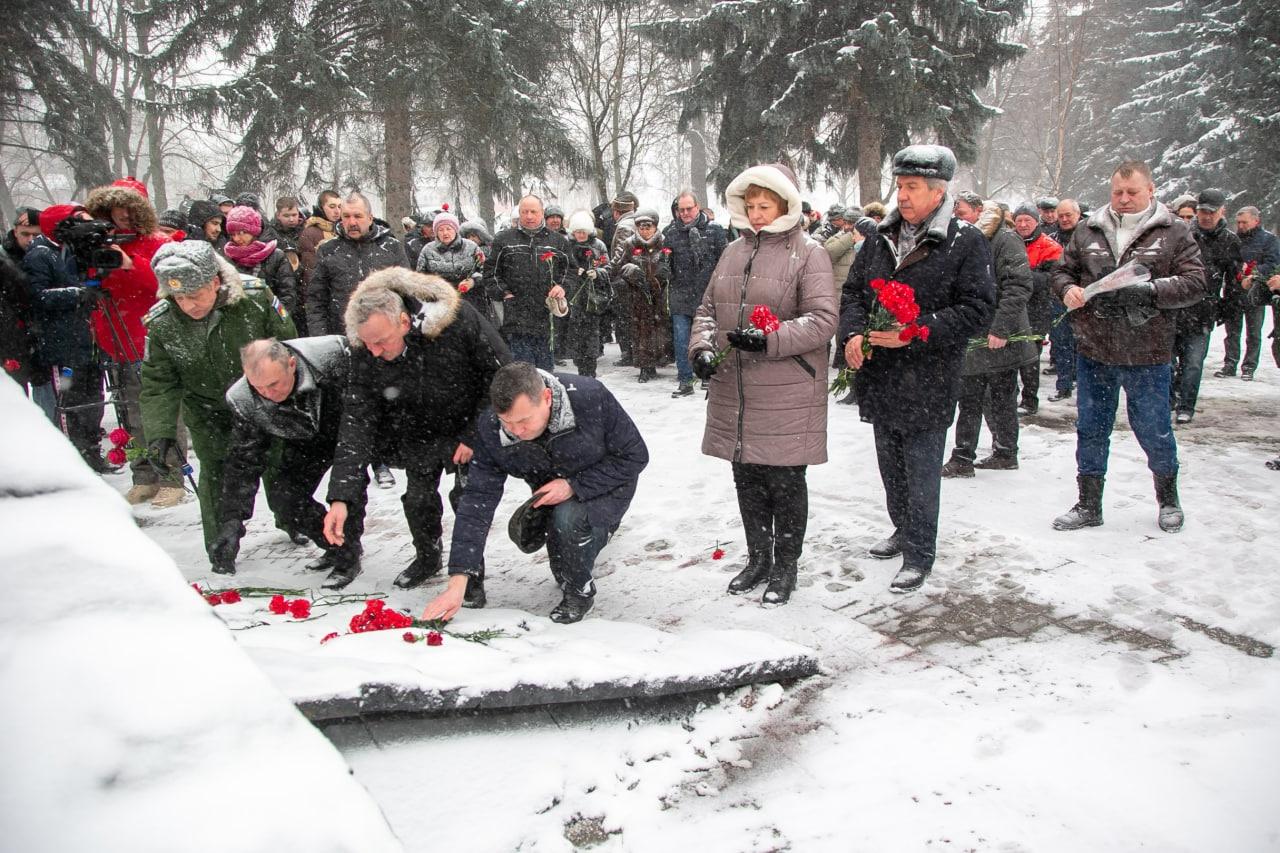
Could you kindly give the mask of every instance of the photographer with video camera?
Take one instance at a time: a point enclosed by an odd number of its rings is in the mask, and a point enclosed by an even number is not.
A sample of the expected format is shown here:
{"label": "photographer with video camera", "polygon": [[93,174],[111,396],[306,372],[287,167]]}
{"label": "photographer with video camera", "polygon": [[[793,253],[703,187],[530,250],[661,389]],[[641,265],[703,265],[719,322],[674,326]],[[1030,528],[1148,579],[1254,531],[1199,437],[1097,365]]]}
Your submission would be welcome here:
{"label": "photographer with video camera", "polygon": [[33,239],[21,263],[27,278],[38,365],[51,382],[32,387],[32,398],[53,422],[61,428],[92,469],[100,473],[111,471],[100,449],[103,394],[101,367],[88,320],[101,294],[98,288],[84,288],[76,255],[65,239],[70,228],[93,219],[83,206],[76,204],[51,205],[39,214],[41,235]]}
{"label": "photographer with video camera", "polygon": [[[136,447],[146,448],[140,405],[140,365],[145,352],[146,330],[142,320],[156,302],[157,284],[150,261],[159,248],[171,241],[159,231],[158,218],[143,184],[129,177],[90,191],[84,206],[94,218],[110,225],[105,236],[107,252],[99,259],[109,262],[95,265],[91,272],[100,277],[103,296],[92,316],[93,330],[97,346],[111,358],[107,364],[108,386],[113,390],[121,425],[133,435]],[[184,501],[186,493],[179,478],[171,474],[163,477],[143,453],[130,462],[132,485],[124,497],[132,505],[150,501],[157,507],[172,507]]]}

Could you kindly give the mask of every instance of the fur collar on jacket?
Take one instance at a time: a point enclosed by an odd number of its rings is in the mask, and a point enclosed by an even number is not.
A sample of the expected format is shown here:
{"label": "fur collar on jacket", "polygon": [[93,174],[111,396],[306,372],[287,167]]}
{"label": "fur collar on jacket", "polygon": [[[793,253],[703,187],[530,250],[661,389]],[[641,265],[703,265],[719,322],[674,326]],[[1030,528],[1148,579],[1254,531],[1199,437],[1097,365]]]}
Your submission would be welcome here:
{"label": "fur collar on jacket", "polygon": [[741,232],[755,233],[746,214],[745,192],[752,184],[772,190],[787,201],[788,211],[760,230],[765,233],[784,233],[799,225],[803,217],[802,200],[794,173],[787,166],[780,164],[764,164],[748,168],[736,177],[725,190],[726,203],[731,215],[731,224]]}
{"label": "fur collar on jacket", "polygon": [[1005,222],[1003,209],[994,201],[985,201],[979,219],[976,224],[988,241],[992,240]]}
{"label": "fur collar on jacket", "polygon": [[438,276],[419,273],[400,267],[389,267],[373,273],[358,286],[350,298],[344,319],[350,345],[354,348],[364,348],[357,332],[357,303],[371,294],[386,291],[397,294],[405,302],[405,309],[411,316],[412,328],[428,339],[435,339],[455,320],[460,309],[461,298],[453,286]]}
{"label": "fur collar on jacket", "polygon": [[135,190],[124,187],[104,186],[93,189],[86,198],[85,207],[94,218],[110,221],[112,209],[116,207],[125,208],[129,213],[134,232],[140,234],[152,234],[158,230],[158,219],[154,209],[148,200]]}

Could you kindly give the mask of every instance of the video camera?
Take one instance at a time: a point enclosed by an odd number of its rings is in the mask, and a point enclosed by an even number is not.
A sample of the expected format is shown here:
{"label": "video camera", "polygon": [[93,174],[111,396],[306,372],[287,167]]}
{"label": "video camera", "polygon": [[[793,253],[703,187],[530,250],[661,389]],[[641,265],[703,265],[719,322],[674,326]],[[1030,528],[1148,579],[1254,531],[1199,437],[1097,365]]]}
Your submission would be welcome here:
{"label": "video camera", "polygon": [[70,248],[82,273],[93,267],[101,274],[117,269],[123,265],[123,254],[109,247],[127,243],[136,239],[136,234],[111,234],[113,224],[104,220],[68,218],[56,226],[54,236],[58,242]]}

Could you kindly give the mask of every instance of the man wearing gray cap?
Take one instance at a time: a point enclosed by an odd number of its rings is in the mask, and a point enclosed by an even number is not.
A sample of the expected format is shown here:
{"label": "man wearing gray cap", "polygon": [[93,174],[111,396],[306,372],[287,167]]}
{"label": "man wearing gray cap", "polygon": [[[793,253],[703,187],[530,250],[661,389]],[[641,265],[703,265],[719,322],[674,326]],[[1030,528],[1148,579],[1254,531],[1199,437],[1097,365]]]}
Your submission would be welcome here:
{"label": "man wearing gray cap", "polygon": [[1060,201],[1055,197],[1047,196],[1041,198],[1036,201],[1036,207],[1039,212],[1040,223],[1047,232],[1052,232],[1057,226],[1057,208]]}
{"label": "man wearing gray cap", "polygon": [[[161,477],[181,466],[175,442],[179,407],[190,433],[191,444],[200,462],[198,498],[206,548],[211,544],[218,530],[217,504],[222,491],[222,469],[234,420],[224,394],[242,375],[240,349],[252,341],[265,338],[290,339],[297,335],[291,318],[271,291],[253,278],[243,282],[240,274],[205,241],[187,241],[164,244],[150,262],[157,278],[159,300],[143,320],[148,330],[145,358],[142,363],[140,403],[149,459]],[[213,564],[215,572],[234,573],[234,566],[224,562]]]}
{"label": "man wearing gray cap", "polygon": [[[921,587],[935,561],[941,475],[947,430],[954,419],[968,340],[986,334],[994,314],[995,294],[991,249],[981,231],[953,216],[954,203],[947,189],[957,164],[950,149],[935,145],[914,145],[897,152],[893,161],[898,203],[859,252],[844,288],[839,334],[849,366],[857,370],[855,381],[862,416],[872,422],[881,477],[894,533],[869,549],[873,557],[888,559],[901,555],[904,561],[889,589],[903,594]],[[881,280],[902,282],[912,288],[920,313],[908,329],[877,330],[870,328]]]}

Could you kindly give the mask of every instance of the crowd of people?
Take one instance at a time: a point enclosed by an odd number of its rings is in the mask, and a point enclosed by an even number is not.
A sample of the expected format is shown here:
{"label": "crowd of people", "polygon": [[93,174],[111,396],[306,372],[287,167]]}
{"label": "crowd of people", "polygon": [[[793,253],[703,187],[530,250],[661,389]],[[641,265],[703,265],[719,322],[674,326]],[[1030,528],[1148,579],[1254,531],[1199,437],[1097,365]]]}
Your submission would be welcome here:
{"label": "crowd of people", "polygon": [[[3,245],[0,305],[4,367],[98,473],[130,466],[129,503],[171,507],[184,500],[188,452],[199,460],[196,494],[212,571],[231,574],[260,482],[276,524],[298,544],[317,544],[326,588],[343,588],[360,573],[367,488],[395,486],[394,467],[408,478],[402,502],[415,556],[393,582],[410,590],[447,568],[451,581],[424,613],[438,619],[485,603],[484,545],[507,477],[522,479],[533,492],[508,525],[511,538],[526,552],[545,547],[563,598],[551,618],[576,622],[592,608],[594,560],[623,519],[649,457],[641,432],[597,374],[605,344],[616,340],[622,365],[644,384],[674,363],[672,399],[707,392],[703,453],[730,462],[747,548],[747,562],[728,586],[733,595],[764,587],[763,603],[784,605],[793,593],[808,520],[806,467],[826,462],[831,369],[851,378],[841,399],[871,424],[891,530],[869,553],[903,560],[890,589],[907,593],[922,586],[935,562],[941,479],[1017,468],[1020,420],[1039,412],[1042,374],[1054,378],[1045,402],[1077,408],[1077,501],[1051,524],[1062,531],[1100,525],[1108,453],[1121,388],[1134,434],[1148,458],[1162,531],[1182,528],[1174,426],[1194,419],[1211,333],[1225,327],[1225,360],[1213,378],[1251,380],[1258,367],[1266,307],[1280,320],[1280,243],[1254,207],[1240,206],[1230,229],[1225,192],[1211,188],[1161,204],[1147,165],[1125,161],[1112,174],[1110,201],[1091,211],[1076,200],[1047,198],[1010,207],[952,187],[957,162],[946,147],[914,144],[893,157],[894,203],[813,210],[788,166],[764,163],[745,170],[725,190],[728,224],[720,225],[694,189],[678,192],[667,219],[626,190],[593,210],[566,211],[529,194],[497,233],[447,208],[404,220],[400,239],[360,192],[323,191],[309,211],[294,197],[278,198],[269,217],[255,193],[214,197],[157,213],[133,177],[93,190],[81,202],[20,209]],[[102,423],[110,406],[129,440],[104,458]],[[444,549],[440,480],[447,473],[455,519],[450,548]],[[977,458],[983,421],[991,432],[991,454]],[[328,473],[325,501],[315,495]]]}

